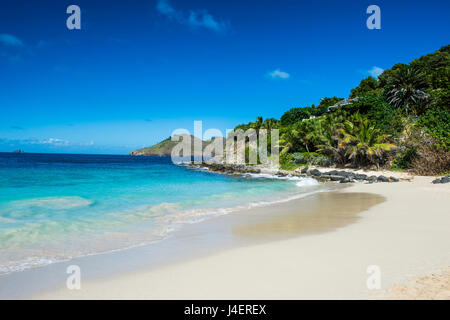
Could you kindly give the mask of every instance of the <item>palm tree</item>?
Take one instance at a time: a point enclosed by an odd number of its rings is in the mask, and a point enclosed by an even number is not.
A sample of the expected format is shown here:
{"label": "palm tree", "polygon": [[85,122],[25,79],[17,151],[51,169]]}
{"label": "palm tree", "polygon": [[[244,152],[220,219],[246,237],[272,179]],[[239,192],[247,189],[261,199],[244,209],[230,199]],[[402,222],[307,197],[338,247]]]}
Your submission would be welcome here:
{"label": "palm tree", "polygon": [[310,152],[309,149],[308,145],[311,144],[314,146],[318,145],[322,145],[326,143],[327,141],[326,131],[323,125],[322,126],[322,121],[318,119],[312,119],[306,122],[306,133],[303,138],[304,142],[307,152]]}
{"label": "palm tree", "polygon": [[385,134],[381,134],[380,130],[375,128],[373,124],[367,119],[358,114],[353,117],[352,121],[346,120],[343,125],[338,131],[342,135],[339,144],[339,148],[345,148],[345,153],[348,157],[355,165],[369,161],[370,163],[375,164],[379,169],[379,162],[385,152],[393,150],[397,148],[396,145],[386,142],[389,135]]}
{"label": "palm tree", "polygon": [[347,159],[346,150],[340,145],[341,136],[338,131],[345,119],[344,114],[337,112],[332,114],[328,114],[321,120],[320,125],[321,128],[320,131],[322,133],[316,136],[316,146],[318,149],[317,151],[331,156],[331,158],[339,164],[344,165]]}
{"label": "palm tree", "polygon": [[256,121],[252,123],[252,127],[258,132],[262,126],[263,122],[263,117],[259,116],[260,117],[257,117]]}
{"label": "palm tree", "polygon": [[298,137],[299,133],[298,131],[292,128],[288,128],[288,130],[284,132],[279,140],[279,145],[283,147],[282,152],[281,150],[280,155],[284,154],[288,152],[294,148],[298,141]]}
{"label": "palm tree", "polygon": [[278,121],[276,119],[272,118],[267,118],[269,119],[265,119],[261,126],[261,128],[266,129],[270,132],[273,129],[278,125]]}
{"label": "palm tree", "polygon": [[405,108],[407,115],[411,111],[417,116],[419,109],[423,104],[428,96],[425,91],[428,86],[428,84],[424,75],[418,68],[412,67],[404,67],[393,73],[391,77],[387,80],[387,84],[392,88],[388,92],[388,102],[392,105],[399,108]]}

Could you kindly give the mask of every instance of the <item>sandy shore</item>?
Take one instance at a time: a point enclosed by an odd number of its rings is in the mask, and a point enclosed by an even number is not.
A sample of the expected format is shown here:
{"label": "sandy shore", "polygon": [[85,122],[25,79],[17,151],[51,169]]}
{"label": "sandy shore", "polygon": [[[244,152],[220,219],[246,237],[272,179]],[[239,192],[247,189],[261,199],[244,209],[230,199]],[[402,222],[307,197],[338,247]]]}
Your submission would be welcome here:
{"label": "sandy shore", "polygon": [[[358,214],[358,222],[339,226],[327,231],[226,250],[200,258],[172,264],[151,270],[124,274],[110,278],[83,282],[81,291],[63,289],[39,294],[33,298],[84,299],[98,298],[139,299],[368,299],[399,297],[399,290],[414,278],[428,275],[450,266],[450,216],[448,208],[450,196],[450,185],[432,185],[430,177],[415,177],[413,182],[366,184],[356,184],[339,192],[348,193],[372,193],[384,197],[386,201],[375,205]],[[367,272],[370,265],[379,270],[381,288],[369,288],[367,284],[368,278],[374,275]],[[247,229],[254,231],[264,227],[262,223],[248,226]]]}
{"label": "sandy shore", "polygon": [[392,286],[389,290],[389,292],[391,299],[402,300],[413,300],[417,299],[424,300],[450,300],[450,266],[440,272],[434,273],[430,275],[416,278],[406,285],[398,285]]}

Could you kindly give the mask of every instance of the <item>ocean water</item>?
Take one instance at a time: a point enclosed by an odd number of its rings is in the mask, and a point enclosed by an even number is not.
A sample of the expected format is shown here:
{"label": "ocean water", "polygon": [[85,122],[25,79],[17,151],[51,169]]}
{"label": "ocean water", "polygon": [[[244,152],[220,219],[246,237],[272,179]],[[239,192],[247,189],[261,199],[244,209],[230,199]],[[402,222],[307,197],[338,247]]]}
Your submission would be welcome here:
{"label": "ocean water", "polygon": [[170,157],[141,157],[98,155],[26,154],[0,153],[0,273],[7,273],[87,255],[102,253],[160,241],[170,236],[185,224],[196,223],[221,215],[235,213],[241,210],[305,196],[324,189],[316,180],[309,178],[288,177],[280,178],[263,174],[254,174],[250,178],[242,176],[219,175],[172,164]]}

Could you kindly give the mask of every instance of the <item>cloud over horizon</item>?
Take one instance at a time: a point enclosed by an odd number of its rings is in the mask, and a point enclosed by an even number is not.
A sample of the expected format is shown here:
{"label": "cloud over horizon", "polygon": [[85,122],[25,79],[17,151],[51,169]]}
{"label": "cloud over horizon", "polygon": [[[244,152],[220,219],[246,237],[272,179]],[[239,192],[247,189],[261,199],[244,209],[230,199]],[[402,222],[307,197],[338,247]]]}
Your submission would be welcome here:
{"label": "cloud over horizon", "polygon": [[69,141],[65,139],[54,138],[50,137],[52,138],[40,139],[33,138],[21,139],[10,139],[0,138],[0,144],[4,144],[27,145],[37,145],[58,146],[58,147],[65,146],[77,145],[90,146],[94,144],[94,143],[95,142],[91,141],[84,143],[76,143],[74,144]]}
{"label": "cloud over horizon", "polygon": [[228,25],[223,21],[219,21],[211,15],[205,10],[192,10],[188,12],[183,12],[175,9],[169,2],[169,0],[158,0],[156,7],[157,11],[163,15],[176,22],[183,25],[186,25],[194,29],[205,28],[214,31],[218,33],[225,33],[228,29]]}
{"label": "cloud over horizon", "polygon": [[273,71],[268,73],[268,77],[270,77],[272,79],[288,79],[290,78],[290,74],[286,72],[279,70],[281,69],[277,69]]}

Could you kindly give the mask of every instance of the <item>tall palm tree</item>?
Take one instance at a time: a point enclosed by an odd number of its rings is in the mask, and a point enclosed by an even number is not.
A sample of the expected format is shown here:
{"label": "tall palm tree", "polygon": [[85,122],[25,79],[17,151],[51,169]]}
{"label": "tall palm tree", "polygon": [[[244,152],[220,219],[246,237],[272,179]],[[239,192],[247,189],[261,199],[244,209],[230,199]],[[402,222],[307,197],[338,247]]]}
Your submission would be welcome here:
{"label": "tall palm tree", "polygon": [[254,129],[258,132],[261,128],[263,123],[263,118],[264,117],[258,116],[256,120],[253,124]]}
{"label": "tall palm tree", "polygon": [[280,155],[284,154],[292,150],[297,143],[299,138],[299,132],[296,130],[292,128],[288,128],[288,130],[284,132],[281,136],[279,140],[279,145],[283,147],[282,152],[281,150]]}
{"label": "tall palm tree", "polygon": [[411,110],[416,117],[419,112],[419,108],[423,105],[427,97],[425,90],[427,89],[428,85],[425,75],[417,68],[413,67],[404,67],[393,73],[391,77],[387,80],[387,84],[392,88],[388,92],[388,102],[392,105],[399,108],[404,108],[407,114],[408,114]]}
{"label": "tall palm tree", "polygon": [[335,113],[333,114],[329,114],[323,119],[321,124],[324,128],[322,132],[321,139],[321,143],[317,145],[318,151],[330,155],[332,159],[339,164],[344,165],[347,159],[346,152],[345,148],[342,147],[340,142],[341,136],[337,130],[341,127],[345,117],[341,114]]}
{"label": "tall palm tree", "polygon": [[343,125],[338,131],[342,136],[339,145],[340,148],[344,148],[347,156],[355,165],[368,161],[379,168],[379,162],[385,152],[393,150],[397,148],[396,145],[386,142],[389,135],[385,134],[381,134],[380,130],[375,128],[373,124],[367,119],[358,114],[353,117],[352,121],[346,120]]}
{"label": "tall palm tree", "polygon": [[310,144],[314,146],[326,144],[327,140],[326,129],[322,124],[322,121],[319,119],[313,119],[306,122],[306,133],[303,138],[304,143],[307,151],[310,152],[308,147]]}
{"label": "tall palm tree", "polygon": [[273,129],[277,126],[278,122],[276,119],[272,118],[268,118],[266,119],[265,119],[261,126],[261,128],[266,129],[270,132]]}

